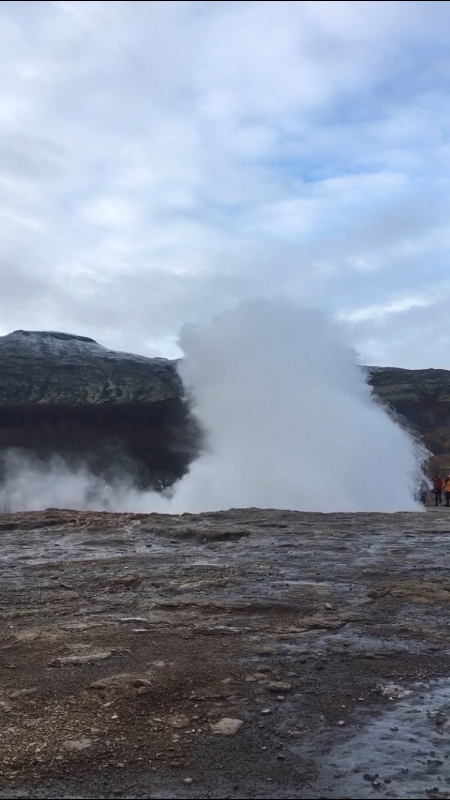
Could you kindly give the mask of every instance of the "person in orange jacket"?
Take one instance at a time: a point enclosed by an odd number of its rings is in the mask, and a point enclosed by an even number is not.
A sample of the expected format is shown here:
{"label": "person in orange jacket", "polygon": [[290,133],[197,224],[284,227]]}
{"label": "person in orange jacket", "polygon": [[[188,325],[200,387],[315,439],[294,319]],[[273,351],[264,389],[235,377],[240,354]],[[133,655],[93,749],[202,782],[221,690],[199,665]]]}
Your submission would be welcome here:
{"label": "person in orange jacket", "polygon": [[446,500],[446,507],[450,507],[450,477],[448,474],[445,479],[443,488]]}

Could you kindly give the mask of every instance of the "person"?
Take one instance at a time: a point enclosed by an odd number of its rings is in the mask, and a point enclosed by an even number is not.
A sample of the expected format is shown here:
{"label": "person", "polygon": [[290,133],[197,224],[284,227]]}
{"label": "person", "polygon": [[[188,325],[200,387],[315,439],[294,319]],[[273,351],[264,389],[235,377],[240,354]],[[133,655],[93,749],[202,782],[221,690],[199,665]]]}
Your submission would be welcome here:
{"label": "person", "polygon": [[437,506],[442,503],[442,490],[443,482],[440,475],[435,475],[433,479],[433,491],[435,495],[435,505]]}
{"label": "person", "polygon": [[422,477],[419,488],[418,497],[419,501],[426,507],[429,488],[429,485],[425,477]]}
{"label": "person", "polygon": [[443,487],[445,495],[446,501],[446,507],[450,507],[450,475],[447,475],[445,479],[444,485]]}

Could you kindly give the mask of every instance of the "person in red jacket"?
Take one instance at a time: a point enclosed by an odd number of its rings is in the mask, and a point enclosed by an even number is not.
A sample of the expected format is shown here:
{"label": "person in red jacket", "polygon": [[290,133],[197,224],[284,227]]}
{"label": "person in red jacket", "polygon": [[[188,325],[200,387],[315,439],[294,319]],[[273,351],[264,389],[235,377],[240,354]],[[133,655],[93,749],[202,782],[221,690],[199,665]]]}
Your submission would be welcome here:
{"label": "person in red jacket", "polygon": [[435,495],[435,505],[437,506],[442,503],[442,492],[443,482],[440,475],[435,475],[433,479],[433,491]]}

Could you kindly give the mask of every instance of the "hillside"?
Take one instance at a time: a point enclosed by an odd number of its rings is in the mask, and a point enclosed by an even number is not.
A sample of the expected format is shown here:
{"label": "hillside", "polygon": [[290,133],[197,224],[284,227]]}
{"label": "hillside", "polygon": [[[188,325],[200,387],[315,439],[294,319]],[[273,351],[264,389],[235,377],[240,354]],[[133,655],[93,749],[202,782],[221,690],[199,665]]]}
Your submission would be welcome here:
{"label": "hillside", "polygon": [[450,470],[450,371],[439,369],[412,370],[396,368],[368,367],[369,381],[380,400],[391,408],[401,417],[402,421],[420,437],[433,456],[430,462],[430,469]]}
{"label": "hillside", "polygon": [[[26,450],[44,461],[56,453],[71,463],[87,462],[91,470],[109,482],[118,471],[126,471],[140,488],[171,484],[185,473],[200,447],[200,432],[189,411],[175,362],[109,350],[88,337],[56,332],[17,331],[0,338],[0,453],[12,448]],[[450,469],[450,372],[445,370],[409,370],[397,368],[368,367],[369,381],[379,399],[399,415],[401,422],[421,438],[431,453],[430,469]]]}
{"label": "hillside", "polygon": [[44,460],[56,453],[75,465],[86,461],[91,470],[109,482],[118,471],[126,470],[140,487],[171,483],[183,475],[197,450],[198,434],[183,398],[183,389],[174,363],[162,358],[149,358],[110,350],[85,337],[56,332],[39,332],[17,331],[0,338],[0,450],[20,447]]}

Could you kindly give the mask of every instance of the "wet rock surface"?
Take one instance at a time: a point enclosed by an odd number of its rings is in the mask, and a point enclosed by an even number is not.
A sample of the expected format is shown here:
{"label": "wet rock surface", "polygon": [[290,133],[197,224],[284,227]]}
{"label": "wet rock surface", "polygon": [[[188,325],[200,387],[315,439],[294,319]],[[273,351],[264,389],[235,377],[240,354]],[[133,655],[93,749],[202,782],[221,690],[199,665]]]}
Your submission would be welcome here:
{"label": "wet rock surface", "polygon": [[414,514],[313,514],[252,509],[179,516],[52,511],[1,516],[0,523],[1,588],[0,695],[0,797],[133,798],[189,798],[450,797],[450,647],[448,630],[450,513],[443,509]]}

